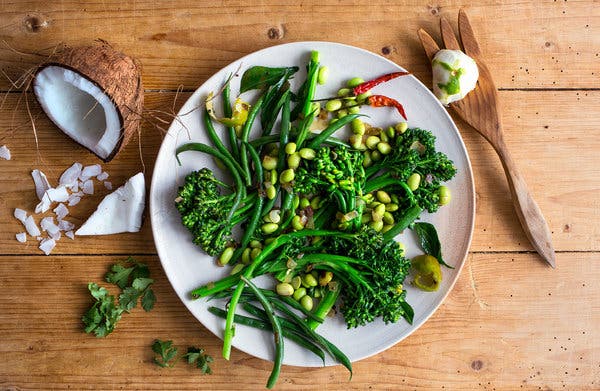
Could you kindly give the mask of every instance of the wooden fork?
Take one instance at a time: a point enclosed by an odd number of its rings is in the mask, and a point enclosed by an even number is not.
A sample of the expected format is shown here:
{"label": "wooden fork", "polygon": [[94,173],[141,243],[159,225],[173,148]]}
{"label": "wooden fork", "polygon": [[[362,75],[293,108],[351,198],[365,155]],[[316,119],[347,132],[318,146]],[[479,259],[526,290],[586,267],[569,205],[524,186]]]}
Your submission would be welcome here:
{"label": "wooden fork", "polygon": [[[492,146],[499,156],[506,175],[517,215],[525,233],[535,249],[550,266],[555,267],[555,253],[552,245],[550,231],[541,211],[531,195],[523,178],[519,172],[506,146],[503,135],[497,91],[490,72],[483,60],[480,48],[476,40],[470,23],[463,9],[459,11],[458,23],[460,38],[465,53],[476,61],[479,71],[479,77],[476,88],[464,98],[449,105],[461,118],[479,132]],[[440,21],[441,34],[446,49],[463,50],[448,21],[442,17]],[[418,33],[422,45],[430,61],[440,49],[431,36],[421,28]]]}

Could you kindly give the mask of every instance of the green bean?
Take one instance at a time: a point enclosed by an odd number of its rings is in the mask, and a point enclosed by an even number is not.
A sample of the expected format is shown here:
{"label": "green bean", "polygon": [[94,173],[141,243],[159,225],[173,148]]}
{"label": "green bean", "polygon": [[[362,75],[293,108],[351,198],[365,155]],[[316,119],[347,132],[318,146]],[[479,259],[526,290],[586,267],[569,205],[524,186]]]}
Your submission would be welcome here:
{"label": "green bean", "polygon": [[248,160],[247,147],[248,146],[244,143],[248,143],[249,134],[255,119],[262,105],[263,100],[263,96],[261,96],[250,110],[248,117],[243,127],[241,138],[242,143],[240,150],[240,156],[241,166],[243,169],[243,171],[248,178],[250,177],[250,169]]}
{"label": "green bean", "polygon": [[[228,126],[227,129],[230,146],[232,155],[236,160],[239,159],[239,148],[237,136],[235,130],[233,126]],[[229,81],[227,82],[223,91],[223,106],[225,117],[232,117],[232,111],[230,99],[230,94],[231,90]]]}
{"label": "green bean", "polygon": [[[320,358],[324,364],[325,359],[324,352],[311,342],[300,335],[282,325],[283,332],[283,336],[312,352]],[[235,323],[267,331],[273,331],[272,326],[268,323],[261,319],[258,319],[236,314],[233,319]],[[212,306],[207,309],[211,313],[222,318],[226,317],[227,312],[217,307]]]}
{"label": "green bean", "polygon": [[246,283],[256,296],[258,300],[262,305],[265,311],[273,329],[275,345],[275,356],[273,368],[270,376],[267,382],[267,388],[272,388],[275,384],[279,376],[283,359],[284,349],[283,331],[282,330],[281,325],[275,314],[274,310],[271,304],[261,292],[250,280],[243,276],[242,275],[241,280]]}
{"label": "green bean", "polygon": [[357,118],[361,116],[357,114],[350,114],[340,119],[334,123],[327,125],[329,126],[307,144],[307,148],[315,149],[319,147],[322,143],[326,141],[329,136],[330,136],[339,129]]}

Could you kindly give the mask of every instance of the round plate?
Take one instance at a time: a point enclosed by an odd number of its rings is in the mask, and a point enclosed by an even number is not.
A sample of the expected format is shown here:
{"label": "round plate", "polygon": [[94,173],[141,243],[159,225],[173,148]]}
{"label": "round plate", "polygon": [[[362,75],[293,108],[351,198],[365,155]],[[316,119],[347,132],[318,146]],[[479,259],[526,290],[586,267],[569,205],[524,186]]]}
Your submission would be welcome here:
{"label": "round plate", "polygon": [[[316,98],[333,96],[346,79],[358,76],[366,80],[391,72],[404,69],[382,57],[355,47],[330,42],[298,42],[267,48],[251,54],[225,67],[205,82],[184,104],[164,139],[155,164],[150,193],[150,214],[156,248],[167,276],[174,289],[191,313],[208,329],[221,339],[224,321],[207,311],[208,307],[219,303],[191,299],[189,293],[192,289],[225,276],[230,268],[217,267],[214,260],[193,244],[189,233],[182,225],[174,203],[178,187],[187,173],[202,167],[216,168],[212,159],[201,153],[189,152],[181,155],[182,166],[177,165],[174,152],[178,146],[191,140],[209,143],[201,124],[204,98],[212,91],[219,91],[230,74],[241,75],[246,68],[256,65],[277,67],[297,65],[301,69],[292,81],[294,91],[305,77],[305,66],[313,49],[319,51],[321,64],[330,67],[330,76],[326,84],[317,88]],[[452,202],[433,215],[423,214],[420,219],[433,223],[437,228],[446,262],[453,265],[455,269],[443,268],[443,282],[437,292],[423,292],[413,288],[406,280],[407,300],[416,310],[412,326],[403,320],[393,324],[384,324],[380,319],[364,327],[347,329],[341,316],[328,319],[317,331],[340,348],[353,362],[381,352],[405,338],[425,322],[435,311],[452,288],[459,274],[469,249],[474,224],[474,186],[469,158],[458,130],[445,109],[428,89],[412,75],[399,78],[377,87],[374,93],[386,95],[398,100],[404,105],[410,126],[431,130],[437,137],[436,147],[454,161],[458,174],[447,184],[453,193]],[[272,334],[237,325],[234,346],[238,349],[265,360],[272,360],[274,355]],[[286,341],[284,364],[300,366],[323,366],[322,361],[312,353],[303,349],[290,341]],[[371,116],[370,123],[391,125],[403,120],[394,109],[383,108],[368,110],[361,111]],[[408,258],[421,253],[412,232],[407,230],[398,239],[406,244]],[[238,92],[240,76],[232,80],[232,94]],[[333,360],[327,359],[326,365],[336,364]],[[246,93],[244,97],[253,102]]]}

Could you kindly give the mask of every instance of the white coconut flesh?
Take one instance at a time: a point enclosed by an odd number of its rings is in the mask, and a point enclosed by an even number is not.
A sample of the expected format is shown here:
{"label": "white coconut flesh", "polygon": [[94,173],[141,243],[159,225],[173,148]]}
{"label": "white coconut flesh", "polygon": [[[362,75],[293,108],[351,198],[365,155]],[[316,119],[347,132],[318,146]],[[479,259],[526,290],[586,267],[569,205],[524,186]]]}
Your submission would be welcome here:
{"label": "white coconut flesh", "polygon": [[142,216],[145,205],[145,181],[143,173],[138,173],[127,181],[124,185],[108,195],[101,201],[96,210],[80,228],[74,234],[80,236],[93,235],[103,235],[127,232],[138,232],[142,224]]}
{"label": "white coconut flesh", "polygon": [[65,134],[103,159],[108,158],[117,146],[121,137],[122,124],[118,111],[111,99],[96,84],[74,71],[60,66],[52,65],[44,68],[37,74],[34,83],[34,91],[39,102],[48,116]]}

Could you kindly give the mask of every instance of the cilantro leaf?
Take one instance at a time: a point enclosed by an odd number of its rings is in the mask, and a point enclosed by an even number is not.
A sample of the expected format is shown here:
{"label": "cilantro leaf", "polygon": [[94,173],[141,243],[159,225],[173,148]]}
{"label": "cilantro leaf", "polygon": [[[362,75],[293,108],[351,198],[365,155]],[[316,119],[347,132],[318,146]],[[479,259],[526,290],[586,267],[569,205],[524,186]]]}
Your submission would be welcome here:
{"label": "cilantro leaf", "polygon": [[145,290],[148,286],[154,282],[154,280],[150,278],[139,277],[135,279],[134,279],[131,286],[135,289],[139,291],[141,291]]}
{"label": "cilantro leaf", "polygon": [[154,305],[156,301],[156,298],[152,289],[148,288],[143,295],[141,299],[141,305],[143,309],[147,312],[153,309]]}
{"label": "cilantro leaf", "polygon": [[178,349],[172,346],[173,342],[171,340],[167,341],[163,341],[156,339],[152,346],[152,350],[161,357],[154,357],[154,363],[162,367],[172,367],[176,361],[170,363],[175,357],[177,353]]}
{"label": "cilantro leaf", "polygon": [[187,359],[188,364],[196,364],[196,367],[200,369],[203,374],[211,374],[212,372],[211,368],[210,368],[209,364],[213,362],[213,358],[210,355],[204,354],[204,349],[195,347],[189,347],[187,353],[182,356]]}
{"label": "cilantro leaf", "polygon": [[124,289],[128,285],[129,277],[134,269],[133,267],[125,267],[119,264],[115,264],[111,266],[111,271],[105,275],[105,279],[107,282],[116,284],[119,288]]}
{"label": "cilantro leaf", "polygon": [[138,299],[142,293],[136,289],[132,287],[126,287],[119,296],[119,306],[125,311],[129,312],[136,307]]}
{"label": "cilantro leaf", "polygon": [[99,286],[95,283],[88,283],[88,289],[95,300],[95,302],[91,308],[83,315],[82,320],[85,326],[84,331],[87,333],[93,333],[98,337],[105,337],[113,331],[117,323],[121,318],[123,310],[115,304],[114,296],[110,295],[108,291],[104,288]]}

